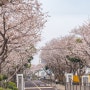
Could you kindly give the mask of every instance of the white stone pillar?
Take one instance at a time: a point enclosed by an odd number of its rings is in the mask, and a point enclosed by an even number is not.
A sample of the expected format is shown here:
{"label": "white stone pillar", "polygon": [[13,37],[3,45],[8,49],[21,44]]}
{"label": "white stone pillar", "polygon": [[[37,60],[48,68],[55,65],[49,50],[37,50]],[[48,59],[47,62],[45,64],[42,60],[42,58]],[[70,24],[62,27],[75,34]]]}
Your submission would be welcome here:
{"label": "white stone pillar", "polygon": [[24,90],[24,85],[23,74],[17,74],[17,86],[18,90]]}

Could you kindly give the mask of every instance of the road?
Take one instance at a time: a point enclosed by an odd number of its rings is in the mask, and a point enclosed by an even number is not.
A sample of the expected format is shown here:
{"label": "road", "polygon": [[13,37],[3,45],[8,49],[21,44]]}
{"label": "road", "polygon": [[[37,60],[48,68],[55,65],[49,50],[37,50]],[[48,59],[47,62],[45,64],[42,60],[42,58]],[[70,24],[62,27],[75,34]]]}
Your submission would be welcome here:
{"label": "road", "polygon": [[56,89],[50,86],[49,86],[45,83],[38,80],[33,80],[35,81],[26,81],[25,84],[25,90],[56,90]]}

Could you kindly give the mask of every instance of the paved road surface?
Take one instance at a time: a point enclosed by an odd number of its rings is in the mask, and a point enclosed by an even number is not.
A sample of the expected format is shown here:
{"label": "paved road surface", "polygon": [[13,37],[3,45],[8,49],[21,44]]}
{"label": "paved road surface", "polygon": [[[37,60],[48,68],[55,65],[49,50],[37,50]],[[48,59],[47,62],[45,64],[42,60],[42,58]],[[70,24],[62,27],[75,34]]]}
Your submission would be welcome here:
{"label": "paved road surface", "polygon": [[47,84],[38,80],[33,80],[35,81],[26,81],[25,84],[25,90],[57,90],[55,88],[48,86],[47,85]]}

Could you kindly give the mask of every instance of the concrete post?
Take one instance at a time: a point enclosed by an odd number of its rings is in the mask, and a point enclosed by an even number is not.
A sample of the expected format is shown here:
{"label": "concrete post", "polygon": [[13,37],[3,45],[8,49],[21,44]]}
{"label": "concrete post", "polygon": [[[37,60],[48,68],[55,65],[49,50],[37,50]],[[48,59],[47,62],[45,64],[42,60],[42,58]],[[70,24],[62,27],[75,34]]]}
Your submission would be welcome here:
{"label": "concrete post", "polygon": [[24,90],[24,85],[23,74],[17,74],[17,86],[18,90]]}

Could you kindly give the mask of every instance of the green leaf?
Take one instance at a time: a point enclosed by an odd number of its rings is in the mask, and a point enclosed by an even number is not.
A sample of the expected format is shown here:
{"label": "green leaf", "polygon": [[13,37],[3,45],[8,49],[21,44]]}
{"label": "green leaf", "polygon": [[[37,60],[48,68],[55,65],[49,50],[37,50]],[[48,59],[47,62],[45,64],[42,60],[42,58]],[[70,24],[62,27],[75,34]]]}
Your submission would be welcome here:
{"label": "green leaf", "polygon": [[78,43],[82,43],[82,40],[79,38],[77,38],[76,41]]}

